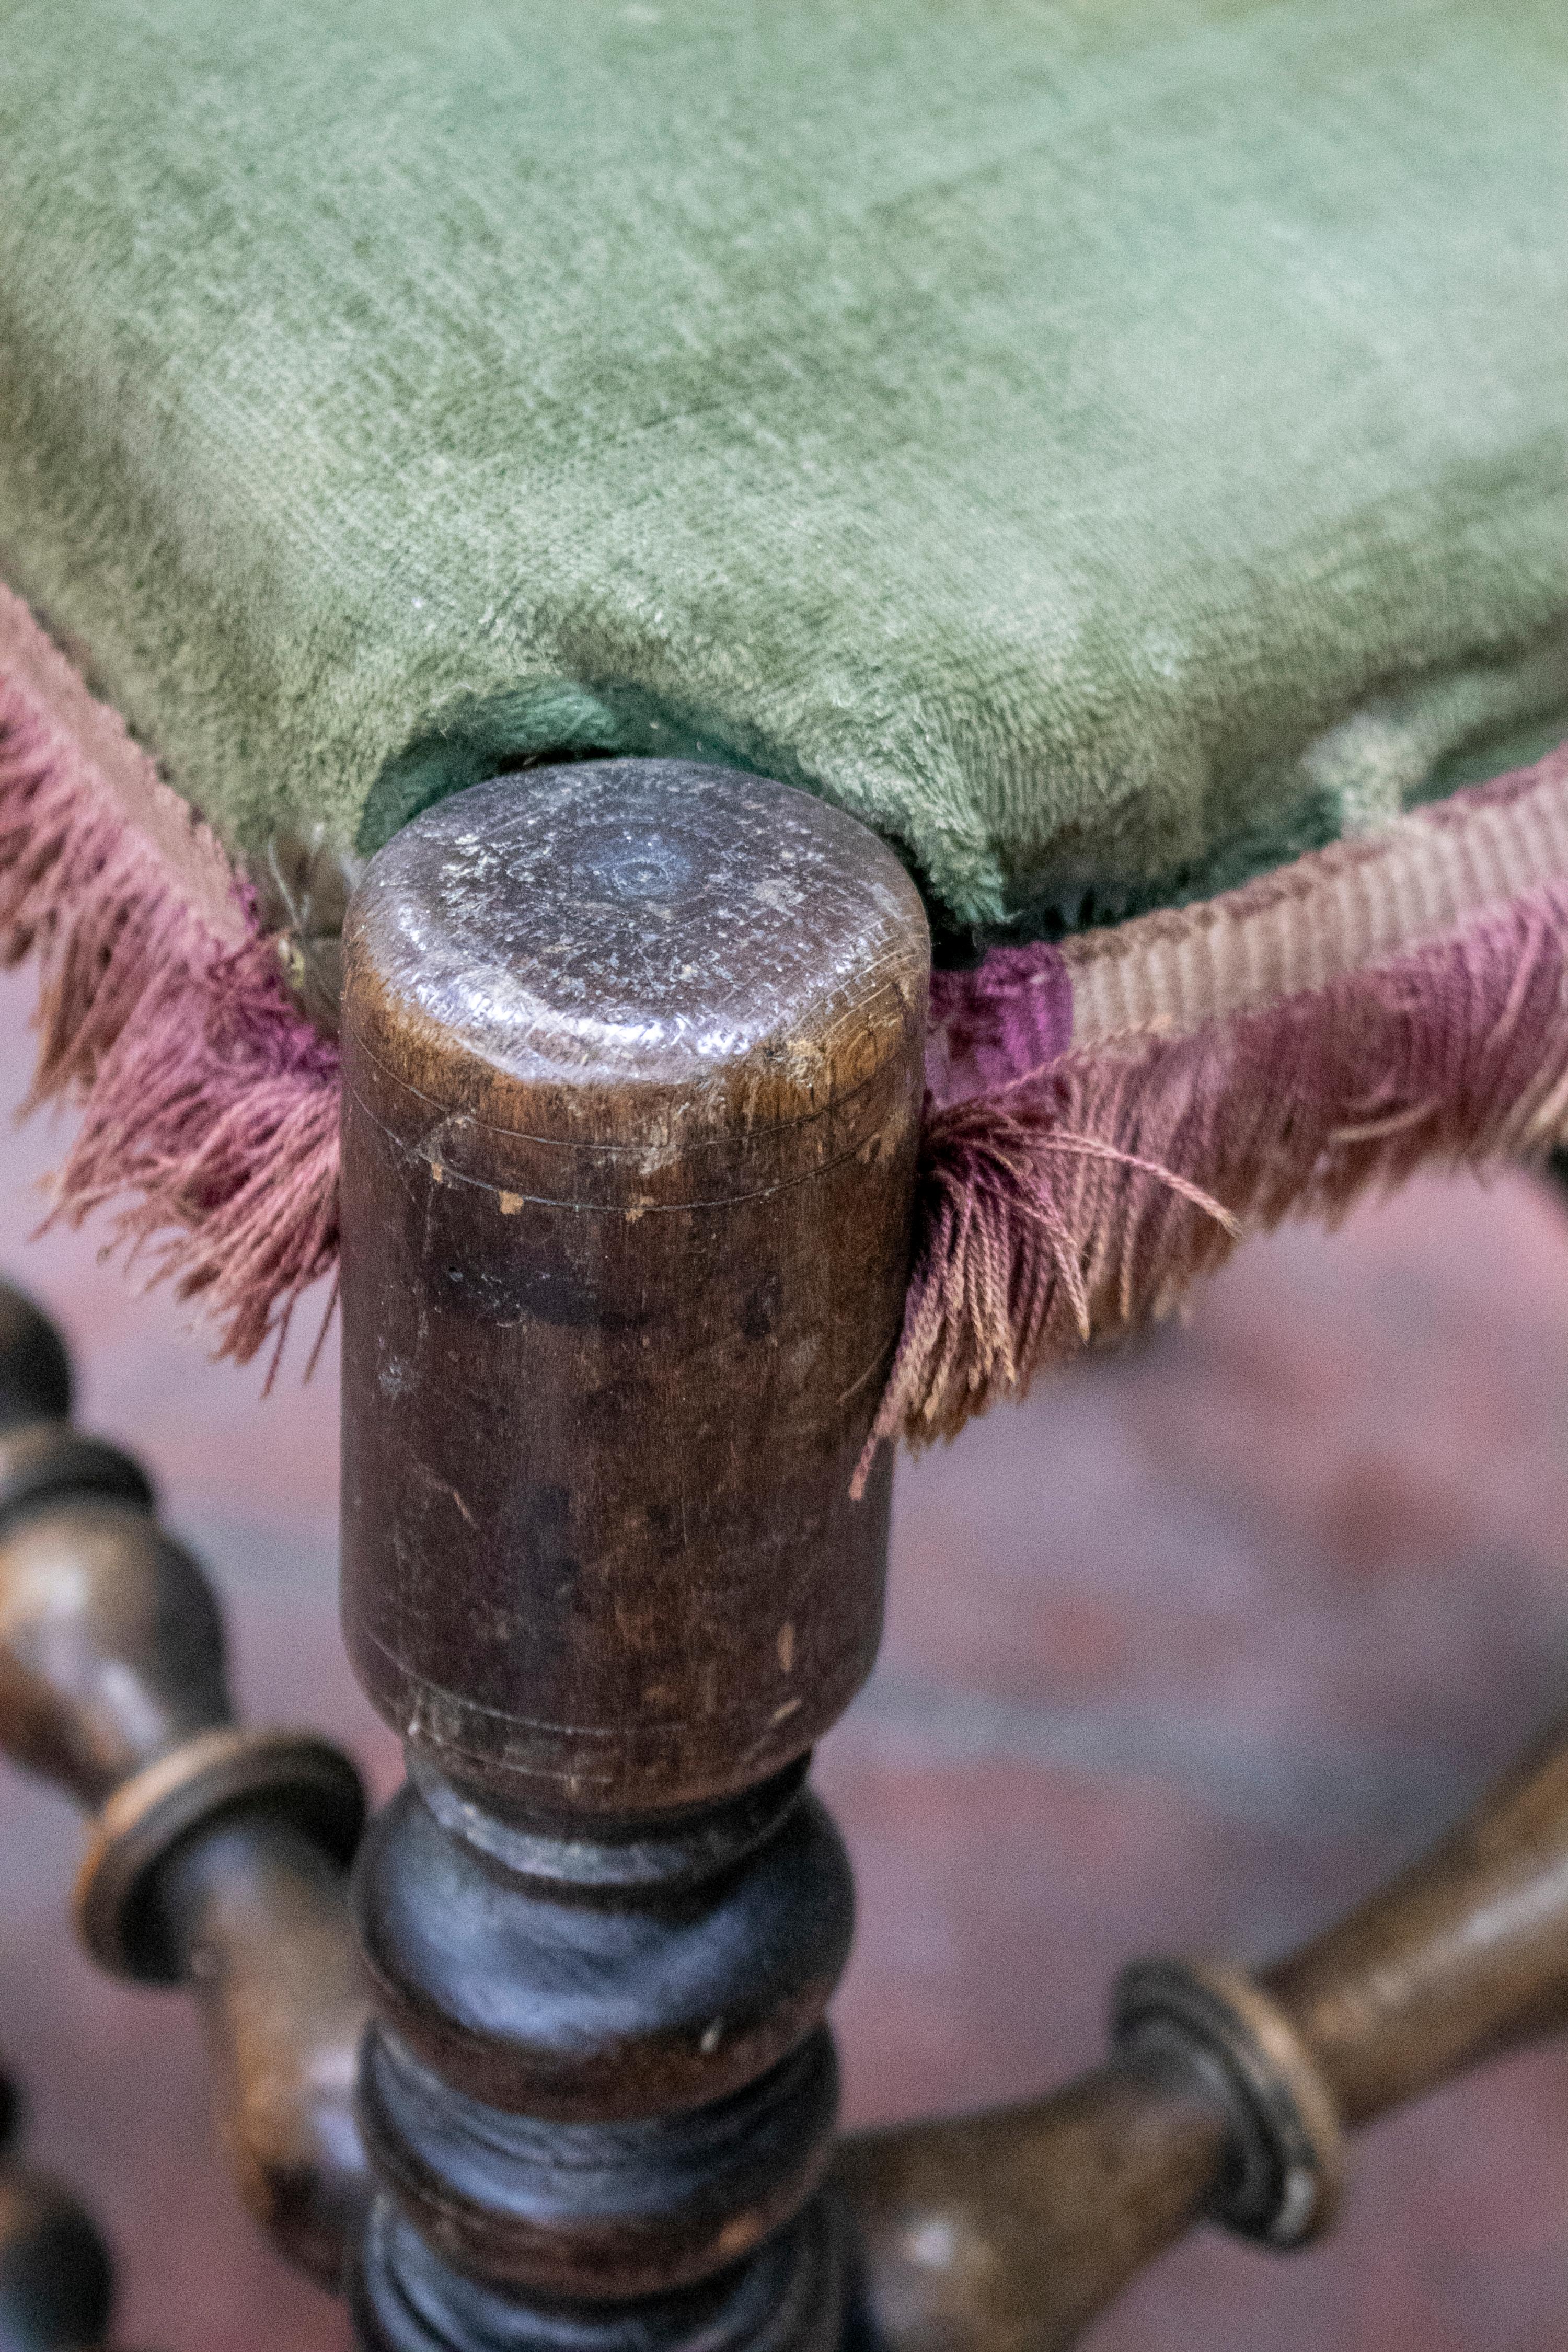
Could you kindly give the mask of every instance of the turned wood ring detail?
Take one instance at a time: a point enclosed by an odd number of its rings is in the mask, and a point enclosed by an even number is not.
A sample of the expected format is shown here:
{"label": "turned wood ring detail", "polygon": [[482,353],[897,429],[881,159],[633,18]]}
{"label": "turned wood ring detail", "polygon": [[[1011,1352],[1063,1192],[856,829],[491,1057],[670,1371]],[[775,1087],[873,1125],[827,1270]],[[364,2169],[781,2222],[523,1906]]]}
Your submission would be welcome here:
{"label": "turned wood ring detail", "polygon": [[367,2352],[400,2352],[410,2344],[422,2352],[444,2352],[455,2341],[499,2352],[529,2347],[529,2352],[842,2352],[847,2339],[843,2312],[855,2259],[847,2211],[837,2198],[817,2198],[756,2250],[750,2261],[670,2293],[651,2312],[647,2305],[598,2305],[586,2325],[568,2303],[546,2305],[542,2317],[521,2316],[506,2286],[443,2266],[394,2201],[383,2194],[373,2207],[366,2232],[369,2257],[351,2286],[357,2340]]}
{"label": "turned wood ring detail", "polygon": [[265,1799],[269,1814],[291,1821],[334,1859],[347,1864],[358,1843],[367,1810],[363,1784],[349,1759],[324,1740],[305,1731],[222,1725],[197,1734],[124,1781],[109,1798],[94,1825],[77,1883],[74,1907],[79,1933],[94,1958],[109,1971],[147,1983],[180,1982],[181,1968],[161,1928],[153,1897],[153,1875],[180,1841],[217,1816]]}
{"label": "turned wood ring detail", "polygon": [[1304,2244],[1325,2231],[1336,2214],[1345,2170],[1343,2129],[1336,2104],[1318,2064],[1284,2013],[1244,1969],[1217,1961],[1155,1959],[1135,1963],[1121,1974],[1113,1997],[1111,2039],[1121,2050],[1173,2048],[1220,2077],[1234,2117],[1233,2161],[1213,2200],[1213,2216],[1235,2231],[1281,2250]]}
{"label": "turned wood ring detail", "polygon": [[622,1829],[595,1827],[594,1834],[568,1835],[563,1816],[552,1833],[509,1823],[465,1795],[439,1771],[422,1749],[409,1746],[407,1776],[441,1829],[519,1877],[578,1890],[628,1891],[696,1885],[737,1865],[778,1832],[804,1795],[811,1758],[809,1751],[767,1780],[718,1806],[679,1812]]}

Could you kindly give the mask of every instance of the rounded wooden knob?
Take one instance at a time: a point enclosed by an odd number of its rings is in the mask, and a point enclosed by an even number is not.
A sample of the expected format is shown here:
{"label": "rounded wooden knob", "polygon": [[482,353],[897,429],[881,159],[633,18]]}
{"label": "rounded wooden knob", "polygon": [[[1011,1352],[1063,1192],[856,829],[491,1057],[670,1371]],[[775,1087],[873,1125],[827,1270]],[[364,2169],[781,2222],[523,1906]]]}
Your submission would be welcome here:
{"label": "rounded wooden knob", "polygon": [[907,1266],[920,1112],[929,940],[920,898],[892,854],[852,820],[800,793],[754,777],[679,762],[621,761],[544,771],[474,788],[412,823],[373,862],[352,903],[344,939],[344,1621],[357,1670],[385,1717],[447,1776],[522,1812],[625,1814],[712,1801],[776,1771],[837,1717],[869,1668],[879,1630],[889,1474],[885,1463],[858,1503],[849,1490],[896,1342]]}

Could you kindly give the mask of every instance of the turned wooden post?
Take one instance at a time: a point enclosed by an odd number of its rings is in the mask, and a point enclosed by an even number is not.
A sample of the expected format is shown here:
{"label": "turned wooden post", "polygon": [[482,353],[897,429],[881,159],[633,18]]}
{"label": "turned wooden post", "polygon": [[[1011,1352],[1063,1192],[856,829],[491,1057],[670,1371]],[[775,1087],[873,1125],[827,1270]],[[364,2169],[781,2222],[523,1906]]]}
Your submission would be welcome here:
{"label": "turned wooden post", "polygon": [[988,2114],[863,2134],[842,2149],[837,2171],[863,2235],[869,2305],[879,2332],[900,2352],[1062,2352],[1137,2271],[1204,2218],[1282,2251],[1309,2242],[1332,2224],[1346,2168],[1343,2133],[1530,2037],[1568,2027],[1568,1724],[1512,1769],[1434,1851],[1301,1950],[1259,1972],[1213,1960],[1152,1960],[1125,1970],[1112,2002],[1112,2063],[1043,2101]]}
{"label": "turned wooden post", "polygon": [[363,2243],[356,2322],[378,2352],[489,2352],[531,2345],[833,2352],[844,2327],[847,2264],[835,2210],[817,2194],[835,2126],[836,2063],[823,2012],[849,1947],[853,1891],[837,1832],[803,1784],[808,1751],[868,1675],[880,1634],[890,1468],[879,1463],[860,1502],[849,1491],[894,1349],[908,1265],[929,953],[921,902],[896,859],[859,825],[806,795],[756,778],[671,761],[616,761],[537,772],[470,790],[413,823],[371,865],[348,914],[343,1009],[344,1633],[363,1686],[406,1743],[408,1786],[372,1829],[355,1868],[354,1905],[379,2015],[364,2051],[361,2112],[382,2195]]}
{"label": "turned wooden post", "polygon": [[[220,2133],[244,2199],[286,2254],[330,2286],[340,2283],[345,2238],[357,2235],[365,2177],[353,2110],[354,2059],[364,2008],[346,1919],[345,1867],[364,1816],[363,1791],[351,1760],[312,1734],[237,1724],[226,1692],[222,1619],[200,1565],[157,1524],[148,1480],[127,1454],[71,1427],[69,1367],[57,1333],[21,1295],[0,1283],[0,1749],[69,1793],[93,1815],[77,1891],[77,1927],[91,1956],[110,1971],[148,1983],[190,1986],[205,2011]],[[0,2181],[0,2231],[31,2229],[35,2207]]]}

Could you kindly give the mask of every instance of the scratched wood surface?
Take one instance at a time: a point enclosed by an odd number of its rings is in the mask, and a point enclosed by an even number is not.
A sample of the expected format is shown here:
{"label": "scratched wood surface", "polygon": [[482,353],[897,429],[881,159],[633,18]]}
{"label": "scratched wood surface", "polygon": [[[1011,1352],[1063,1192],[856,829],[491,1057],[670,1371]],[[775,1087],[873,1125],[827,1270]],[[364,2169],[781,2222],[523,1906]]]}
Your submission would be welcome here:
{"label": "scratched wood surface", "polygon": [[[852,2122],[1040,2089],[1096,2055],[1104,1985],[1123,1957],[1178,1945],[1261,1956],[1308,1930],[1431,1834],[1568,1693],[1568,1212],[1522,1176],[1489,1189],[1427,1181],[1328,1239],[1302,1230],[1254,1244],[1207,1294],[1191,1324],[1079,1375],[899,1473],[890,1631],[874,1683],[820,1751],[819,1783],[847,1829],[860,1881],[860,1939],[837,2004]],[[1367,2136],[1346,2222],[1332,2245],[1282,2262],[1202,2236],[1152,2273],[1096,2331],[1094,2352],[1548,2352],[1568,2341],[1568,2048],[1514,2058]],[[83,2186],[115,2238],[123,2277],[121,2342],[153,2352],[345,2352],[341,2314],[257,2244],[210,2148],[198,2032],[180,1999],[106,1983],[73,1951],[64,1922],[79,1834],[65,1805],[8,1771],[0,1774],[0,2049],[30,2086],[34,2153]],[[167,1300],[138,1301],[86,1234],[28,1244],[50,1133],[0,1126],[0,1260],[61,1318],[77,1353],[84,1419],[137,1450],[158,1474],[171,1522],[199,1547],[228,1596],[238,1687],[251,1711],[321,1725],[354,1746],[384,1792],[398,1759],[353,1686],[335,1636],[335,1359],[301,1390],[299,1356],[264,1404],[259,1374],[211,1367]],[[26,983],[0,987],[0,1098],[19,1100],[26,1074]]]}

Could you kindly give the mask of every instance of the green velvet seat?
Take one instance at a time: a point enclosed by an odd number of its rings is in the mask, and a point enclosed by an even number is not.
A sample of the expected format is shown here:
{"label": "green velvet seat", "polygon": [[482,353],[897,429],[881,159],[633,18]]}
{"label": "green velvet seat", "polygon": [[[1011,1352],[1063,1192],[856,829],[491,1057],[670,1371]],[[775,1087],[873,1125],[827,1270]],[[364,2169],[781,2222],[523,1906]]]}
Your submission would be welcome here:
{"label": "green velvet seat", "polygon": [[88,1112],[58,1179],[68,1213],[128,1196],[126,1231],[253,1350],[336,1251],[335,927],[352,863],[452,790],[566,757],[679,754],[752,769],[835,800],[893,842],[923,887],[939,952],[923,1203],[904,1336],[879,1431],[945,1429],[1088,1339],[1163,1309],[1248,1226],[1348,1200],[1417,1163],[1544,1150],[1568,1133],[1568,8],[1543,0],[0,0],[0,953],[45,952],[43,1091],[76,1087]]}
{"label": "green velvet seat", "polygon": [[1563,110],[1568,16],[1560,0],[2,0],[0,34],[0,576],[42,616],[232,852],[253,863],[268,836],[314,824],[365,848],[449,788],[555,752],[700,751],[829,794],[900,845],[943,924],[1042,934],[1213,889],[1568,731],[1568,220]]}

